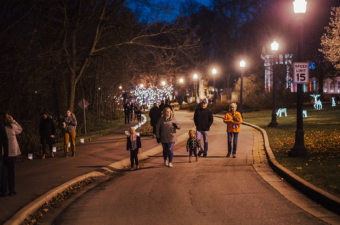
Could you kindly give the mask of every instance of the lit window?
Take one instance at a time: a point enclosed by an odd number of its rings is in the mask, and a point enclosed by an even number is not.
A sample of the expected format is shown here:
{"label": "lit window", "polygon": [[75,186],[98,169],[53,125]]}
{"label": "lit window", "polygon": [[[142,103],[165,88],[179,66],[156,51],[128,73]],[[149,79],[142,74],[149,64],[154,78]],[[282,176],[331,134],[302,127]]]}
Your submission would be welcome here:
{"label": "lit window", "polygon": [[335,90],[335,83],[336,82],[332,81],[330,83],[330,92],[334,92]]}

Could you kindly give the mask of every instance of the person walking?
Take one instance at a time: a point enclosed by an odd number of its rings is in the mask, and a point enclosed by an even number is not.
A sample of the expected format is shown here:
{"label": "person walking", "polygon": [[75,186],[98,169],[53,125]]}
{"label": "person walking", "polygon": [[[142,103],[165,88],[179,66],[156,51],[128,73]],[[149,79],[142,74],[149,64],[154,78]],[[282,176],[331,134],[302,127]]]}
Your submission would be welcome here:
{"label": "person walking", "polygon": [[42,159],[45,159],[46,151],[46,144],[48,145],[51,153],[51,157],[54,157],[54,155],[52,151],[52,144],[56,143],[55,142],[55,135],[56,133],[54,121],[52,119],[48,114],[49,113],[43,113],[43,115],[39,125],[39,132],[41,140],[43,154]]}
{"label": "person walking", "polygon": [[192,152],[196,158],[196,162],[198,162],[198,159],[197,150],[200,149],[200,143],[196,137],[196,132],[192,130],[190,130],[189,133],[189,139],[187,141],[187,152],[189,152],[189,163],[191,163]]}
{"label": "person walking", "polygon": [[201,144],[200,150],[197,156],[201,156],[203,153],[203,157],[207,157],[208,147],[208,134],[211,126],[213,122],[213,115],[211,111],[207,108],[208,105],[205,99],[201,103],[201,107],[195,110],[194,117],[194,122],[196,127],[197,139],[198,139],[200,143],[203,136],[204,145],[204,149],[203,149]]}
{"label": "person walking", "polygon": [[[233,158],[236,158],[238,135],[240,131],[240,126],[242,123],[242,117],[240,113],[236,111],[237,107],[236,103],[231,103],[229,107],[229,112],[227,112],[224,118],[224,123],[228,124],[227,125],[228,143],[228,152],[226,156],[226,157],[230,157],[231,153],[232,153]],[[233,149],[232,146],[232,138],[233,140]]]}
{"label": "person walking", "polygon": [[157,104],[158,103],[154,103],[154,105],[150,110],[149,115],[150,119],[150,123],[153,128],[153,138],[156,137],[156,126],[158,121],[161,116],[161,111]]}
{"label": "person walking", "polygon": [[72,155],[74,158],[76,149],[75,143],[76,131],[77,121],[75,115],[69,110],[67,110],[66,115],[64,118],[63,125],[64,131],[65,129],[64,136],[64,153],[63,157],[67,158],[68,156],[69,148],[68,144],[70,140],[71,142]]}
{"label": "person walking", "polygon": [[130,134],[131,135],[127,136],[127,145],[126,149],[129,150],[130,150],[130,154],[131,168],[130,170],[133,170],[134,166],[134,161],[136,165],[136,169],[139,169],[138,162],[138,153],[141,147],[141,144],[140,137],[136,134],[135,129],[134,127],[130,127]]}
{"label": "person walking", "polygon": [[125,124],[129,124],[130,118],[130,110],[131,108],[128,102],[127,101],[126,99],[126,103],[124,105],[125,121]]}
{"label": "person walking", "polygon": [[22,132],[22,128],[13,118],[13,117],[7,114],[2,114],[0,117],[1,122],[4,124],[8,141],[8,150],[7,167],[3,167],[3,171],[2,175],[4,176],[2,179],[1,187],[1,191],[2,195],[6,195],[8,189],[9,196],[13,196],[17,193],[15,189],[15,170],[18,159],[18,156],[21,155],[21,154],[18,142],[16,136],[20,134]]}
{"label": "person walking", "polygon": [[[6,176],[2,176],[2,172],[6,170],[8,157],[8,140],[5,128],[3,124],[3,120],[0,120],[0,149],[2,149],[2,153],[0,153],[0,197],[6,197],[6,192],[3,192],[3,190],[1,187],[4,182],[2,179],[6,179]],[[5,115],[4,113],[3,116]]]}
{"label": "person walking", "polygon": [[[181,128],[180,124],[178,122],[174,116],[173,118],[173,113],[169,107],[167,107],[163,110],[162,115],[163,113],[162,117],[158,120],[156,127],[156,131],[157,143],[162,143],[163,150],[164,164],[169,167],[172,168],[173,166],[172,162],[173,158],[173,151],[174,145],[177,140],[177,135],[176,130]],[[167,160],[169,157],[169,161]]]}

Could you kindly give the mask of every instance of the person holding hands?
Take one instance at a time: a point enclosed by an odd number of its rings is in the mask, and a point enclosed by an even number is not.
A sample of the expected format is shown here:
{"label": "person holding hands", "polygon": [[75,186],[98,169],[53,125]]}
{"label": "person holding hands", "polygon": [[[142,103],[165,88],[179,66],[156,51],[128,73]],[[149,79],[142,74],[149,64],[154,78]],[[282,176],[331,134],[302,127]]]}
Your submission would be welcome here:
{"label": "person holding hands", "polygon": [[[224,118],[224,123],[228,124],[227,125],[228,141],[228,152],[226,156],[226,157],[230,157],[231,153],[232,153],[233,158],[236,158],[238,135],[240,131],[240,126],[242,123],[242,117],[240,113],[236,111],[237,107],[236,103],[231,103],[229,107],[229,112],[227,112]],[[233,140],[233,149],[232,146],[232,138]]]}

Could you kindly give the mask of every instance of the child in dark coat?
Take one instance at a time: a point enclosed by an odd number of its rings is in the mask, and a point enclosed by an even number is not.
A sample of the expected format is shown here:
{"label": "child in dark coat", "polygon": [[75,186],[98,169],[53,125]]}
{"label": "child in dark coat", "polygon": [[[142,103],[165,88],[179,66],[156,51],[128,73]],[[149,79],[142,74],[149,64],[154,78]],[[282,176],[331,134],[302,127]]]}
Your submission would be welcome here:
{"label": "child in dark coat", "polygon": [[190,130],[189,133],[189,139],[187,141],[187,151],[191,151],[189,153],[189,163],[191,163],[192,152],[193,153],[196,158],[196,162],[198,162],[198,159],[197,150],[200,149],[200,143],[196,137],[196,132],[192,130]]}
{"label": "child in dark coat", "polygon": [[132,127],[130,129],[130,134],[131,135],[127,136],[127,146],[126,150],[130,150],[131,169],[132,171],[133,169],[134,165],[134,161],[136,165],[136,169],[139,169],[138,162],[138,152],[141,147],[141,144],[140,137],[136,134],[135,129],[136,128]]}

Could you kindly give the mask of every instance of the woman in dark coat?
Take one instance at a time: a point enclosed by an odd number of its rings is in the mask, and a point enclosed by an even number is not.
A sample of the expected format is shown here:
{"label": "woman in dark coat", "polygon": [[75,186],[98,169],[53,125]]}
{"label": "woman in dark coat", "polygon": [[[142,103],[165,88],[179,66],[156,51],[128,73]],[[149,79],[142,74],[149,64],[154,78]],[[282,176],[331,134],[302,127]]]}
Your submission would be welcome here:
{"label": "woman in dark coat", "polygon": [[154,103],[154,107],[150,109],[149,116],[151,120],[150,123],[153,128],[153,137],[157,136],[156,135],[156,126],[158,121],[161,116],[161,111],[159,107],[158,108],[157,103]]}
{"label": "woman in dark coat", "polygon": [[52,144],[56,143],[55,142],[55,126],[54,122],[50,116],[46,113],[43,113],[43,116],[40,122],[39,128],[39,132],[41,139],[42,148],[43,154],[42,159],[45,159],[46,149],[46,144],[48,144],[51,153],[51,157],[54,157],[54,155],[52,151]]}

